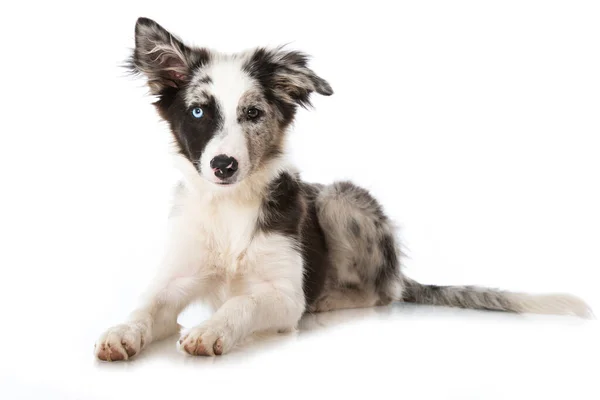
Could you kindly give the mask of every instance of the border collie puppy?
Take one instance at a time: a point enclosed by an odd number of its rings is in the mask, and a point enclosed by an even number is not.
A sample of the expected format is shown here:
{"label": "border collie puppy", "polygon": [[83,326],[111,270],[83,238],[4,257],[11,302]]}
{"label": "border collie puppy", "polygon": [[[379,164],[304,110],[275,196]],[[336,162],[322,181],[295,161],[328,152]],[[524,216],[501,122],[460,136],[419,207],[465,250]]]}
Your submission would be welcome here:
{"label": "border collie puppy", "polygon": [[178,151],[183,180],[177,189],[170,221],[172,231],[161,269],[139,307],[125,323],[108,329],[95,344],[95,357],[107,361],[128,360],[151,343],[174,334],[179,330],[177,315],[192,301],[205,301],[216,310],[209,320],[182,333],[177,344],[180,350],[191,355],[223,355],[255,331],[292,331],[304,313],[349,308],[380,306],[396,301],[522,313],[570,314],[586,316],[591,312],[583,301],[571,295],[528,295],[475,287],[437,286],[420,284],[402,274],[393,226],[380,205],[366,190],[348,182],[338,182],[328,185],[306,183],[284,156],[285,138],[298,106],[307,106],[312,93],[328,96],[333,93],[331,86],[307,66],[307,55],[296,51],[260,48],[237,54],[223,54],[204,48],[189,47],[151,19],[139,18],[135,31],[135,48],[129,64],[131,71],[145,76],[152,95],[157,95],[156,110],[170,126]]}

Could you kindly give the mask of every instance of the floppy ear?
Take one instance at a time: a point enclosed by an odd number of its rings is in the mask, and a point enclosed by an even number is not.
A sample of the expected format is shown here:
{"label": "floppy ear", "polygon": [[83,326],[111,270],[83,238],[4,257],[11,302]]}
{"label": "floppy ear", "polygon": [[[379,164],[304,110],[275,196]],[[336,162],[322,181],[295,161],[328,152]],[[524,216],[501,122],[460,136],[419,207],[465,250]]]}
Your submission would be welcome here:
{"label": "floppy ear", "polygon": [[204,57],[208,57],[207,52],[196,49],[192,49],[185,45],[175,36],[170,33],[153,20],[146,18],[138,18],[135,29],[135,48],[128,65],[131,72],[144,74],[148,80],[148,85],[152,94],[158,94],[168,87],[178,88],[184,85],[190,77],[192,68],[202,63]]}
{"label": "floppy ear", "polygon": [[265,87],[269,88],[278,99],[291,105],[296,104],[306,107],[310,105],[310,95],[314,92],[327,96],[332,95],[333,91],[329,83],[314,73],[307,65],[310,57],[302,52],[294,51],[285,51],[279,48],[274,50],[259,49],[255,51],[247,66],[250,73],[258,78]]}
{"label": "floppy ear", "polygon": [[275,71],[273,82],[275,90],[279,91],[282,95],[287,96],[296,103],[302,106],[306,106],[310,105],[310,93],[315,92],[327,96],[332,95],[333,91],[328,82],[318,76],[307,66],[309,58],[309,56],[301,52],[293,51],[284,51],[280,50],[275,54],[275,59],[278,65]]}

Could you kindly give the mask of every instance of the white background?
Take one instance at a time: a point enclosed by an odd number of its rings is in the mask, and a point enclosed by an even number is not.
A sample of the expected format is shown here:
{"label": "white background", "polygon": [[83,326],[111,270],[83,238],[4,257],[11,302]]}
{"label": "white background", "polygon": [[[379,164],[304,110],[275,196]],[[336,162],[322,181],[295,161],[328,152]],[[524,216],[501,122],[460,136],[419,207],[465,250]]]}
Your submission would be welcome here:
{"label": "white background", "polygon": [[[156,345],[131,363],[98,364],[92,356],[93,343],[103,330],[126,317],[152,273],[161,252],[171,189],[177,178],[169,157],[169,134],[151,106],[141,81],[127,78],[119,67],[133,45],[133,28],[137,16],[149,16],[192,43],[227,51],[284,43],[313,55],[313,69],[332,84],[334,96],[314,99],[315,110],[301,111],[290,137],[290,152],[308,180],[324,182],[347,177],[372,190],[401,228],[407,274],[423,282],[441,284],[478,284],[532,292],[572,292],[600,311],[598,281],[600,230],[600,9],[596,1],[548,1],[292,2],[196,1],[192,2],[46,3],[4,2],[1,7],[0,210],[0,292],[1,308],[0,395],[1,399],[127,398],[255,398],[278,398],[599,399],[599,322],[566,318],[519,316],[407,305],[325,314],[303,320],[299,334],[266,339],[217,359],[184,357],[174,351],[176,337]],[[197,324],[207,314],[198,306],[181,317],[183,325]]]}

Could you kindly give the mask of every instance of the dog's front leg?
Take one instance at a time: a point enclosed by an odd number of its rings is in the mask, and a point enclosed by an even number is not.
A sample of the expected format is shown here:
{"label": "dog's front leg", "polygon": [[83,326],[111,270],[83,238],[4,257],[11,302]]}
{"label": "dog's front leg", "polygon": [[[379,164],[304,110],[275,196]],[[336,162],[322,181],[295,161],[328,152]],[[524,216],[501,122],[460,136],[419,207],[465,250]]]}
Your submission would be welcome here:
{"label": "dog's front leg", "polygon": [[209,356],[225,354],[244,338],[255,332],[271,330],[288,330],[295,327],[303,312],[303,304],[295,293],[291,293],[282,287],[272,283],[265,282],[255,288],[254,294],[242,295],[230,299],[223,304],[211,319],[183,333],[178,343],[179,349],[191,355],[202,355]]}
{"label": "dog's front leg", "polygon": [[180,329],[177,320],[178,315],[198,294],[205,290],[210,280],[203,274],[203,264],[202,253],[199,248],[197,236],[190,235],[183,226],[175,226],[173,233],[158,274],[142,299],[141,306],[131,313],[126,323],[112,327],[103,333],[95,344],[95,355],[100,359],[106,361],[126,360],[137,354],[153,341],[159,340],[174,334]]}
{"label": "dog's front leg", "polygon": [[231,284],[233,296],[222,305],[209,320],[183,333],[178,343],[180,350],[192,355],[204,355],[209,356],[225,354],[246,337],[255,332],[274,330],[282,331],[295,328],[304,311],[305,301],[302,287],[303,267],[302,257],[294,240],[281,235],[260,234],[254,240],[239,265],[236,275]]}

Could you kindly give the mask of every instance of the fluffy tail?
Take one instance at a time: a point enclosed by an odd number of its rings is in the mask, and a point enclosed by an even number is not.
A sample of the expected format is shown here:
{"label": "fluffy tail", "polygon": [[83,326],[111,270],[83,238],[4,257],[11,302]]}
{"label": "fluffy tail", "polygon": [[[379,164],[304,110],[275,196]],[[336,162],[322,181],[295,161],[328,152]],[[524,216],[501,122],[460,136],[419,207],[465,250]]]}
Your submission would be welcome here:
{"label": "fluffy tail", "polygon": [[502,311],[520,313],[551,314],[560,315],[574,315],[585,318],[592,318],[593,314],[589,306],[583,301],[575,296],[564,294],[532,295],[471,286],[447,286],[425,285],[405,277],[405,286],[402,297],[402,301],[420,304],[457,307],[471,309]]}

